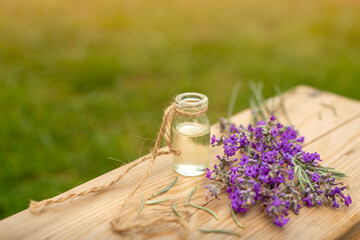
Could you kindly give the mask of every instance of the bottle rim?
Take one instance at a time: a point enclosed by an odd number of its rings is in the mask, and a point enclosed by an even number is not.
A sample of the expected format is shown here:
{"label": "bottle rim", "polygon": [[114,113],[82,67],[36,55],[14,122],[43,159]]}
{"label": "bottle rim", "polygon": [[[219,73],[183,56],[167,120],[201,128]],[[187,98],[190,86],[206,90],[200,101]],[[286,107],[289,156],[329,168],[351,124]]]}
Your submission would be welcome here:
{"label": "bottle rim", "polygon": [[204,107],[208,105],[208,98],[206,95],[199,93],[193,92],[189,92],[187,93],[183,93],[176,96],[175,99],[176,104],[181,108],[184,107]]}

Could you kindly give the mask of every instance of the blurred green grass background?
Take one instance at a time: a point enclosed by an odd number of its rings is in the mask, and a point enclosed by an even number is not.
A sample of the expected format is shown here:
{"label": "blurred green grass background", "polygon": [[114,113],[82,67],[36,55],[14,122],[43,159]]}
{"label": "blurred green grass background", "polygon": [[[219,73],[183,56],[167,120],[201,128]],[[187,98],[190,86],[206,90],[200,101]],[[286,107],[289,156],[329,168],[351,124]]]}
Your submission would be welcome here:
{"label": "blurred green grass background", "polygon": [[61,1],[43,0],[35,1],[14,0],[0,2],[0,159],[0,219],[27,208],[28,199],[40,200],[51,197],[115,168],[123,163],[106,158],[111,156],[128,162],[146,153],[152,145],[160,124],[163,110],[176,94],[188,91],[197,91],[208,95],[210,102],[209,114],[213,122],[226,115],[229,96],[235,82],[239,81],[243,84],[234,111],[238,112],[248,106],[248,82],[252,80],[265,82],[265,96],[274,95],[273,86],[277,84],[284,90],[299,84],[307,84],[359,100],[360,52],[360,5],[353,3],[309,0],[299,1],[287,0],[225,1],[179,1],[159,0],[151,1],[87,0]]}

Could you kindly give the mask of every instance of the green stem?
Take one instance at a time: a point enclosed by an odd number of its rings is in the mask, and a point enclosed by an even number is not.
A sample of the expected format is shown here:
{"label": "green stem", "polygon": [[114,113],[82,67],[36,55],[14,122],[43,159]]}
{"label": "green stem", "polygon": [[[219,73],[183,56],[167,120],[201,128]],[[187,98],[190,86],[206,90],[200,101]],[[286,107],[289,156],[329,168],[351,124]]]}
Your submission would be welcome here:
{"label": "green stem", "polygon": [[242,236],[238,233],[232,231],[226,230],[216,229],[218,230],[212,230],[200,229],[198,230],[204,233],[219,233],[223,234],[234,235],[238,237]]}
{"label": "green stem", "polygon": [[[253,98],[249,98],[249,103],[251,107],[253,115],[251,120],[250,121],[251,124],[254,123],[254,126],[258,121],[258,115],[260,111],[259,108],[258,110],[254,102]],[[256,122],[253,122],[254,121]]]}
{"label": "green stem", "polygon": [[230,119],[232,115],[232,114],[235,104],[239,90],[241,86],[241,84],[240,82],[236,82],[236,83],[233,88],[232,91],[229,103],[228,110],[228,116],[227,121],[229,126],[230,124]]}
{"label": "green stem", "polygon": [[219,220],[218,216],[211,210],[205,207],[200,206],[190,203],[189,204],[189,205],[194,207],[200,209],[204,210],[208,212],[217,220]]}
{"label": "green stem", "polygon": [[235,213],[230,203],[229,204],[231,210],[232,216],[235,222],[239,228],[243,228],[244,226],[241,224],[240,224],[236,218]]}
{"label": "green stem", "polygon": [[149,201],[147,201],[146,204],[151,205],[160,203],[170,200],[168,198],[164,198],[164,199]]}
{"label": "green stem", "polygon": [[258,96],[261,103],[264,108],[269,115],[271,115],[271,111],[270,110],[268,107],[263,95],[263,86],[264,86],[263,82],[259,82],[258,85]]}
{"label": "green stem", "polygon": [[145,202],[144,196],[142,196],[142,201],[140,206],[137,212],[138,214],[139,215],[142,210],[144,206],[144,202]]}
{"label": "green stem", "polygon": [[164,193],[167,192],[170,188],[174,186],[178,178],[179,177],[176,177],[171,184],[155,193],[150,197],[154,197]]}
{"label": "green stem", "polygon": [[176,207],[176,203],[174,203],[173,206],[173,210],[176,215],[181,218],[182,218],[181,214],[177,211]]}
{"label": "green stem", "polygon": [[275,89],[280,98],[280,106],[282,109],[287,120],[290,125],[292,125],[292,123],[287,112],[284,104],[284,100],[283,95],[279,86],[276,86]]}
{"label": "green stem", "polygon": [[197,190],[198,186],[195,186],[189,194],[185,203],[185,205],[188,205],[191,198],[195,191]]}
{"label": "green stem", "polygon": [[259,90],[253,82],[251,82],[250,85],[251,91],[252,89],[252,93],[254,97],[254,101],[258,108],[263,119],[264,120],[266,120],[266,117],[262,109],[261,97],[260,96],[261,92],[259,95],[260,88]]}
{"label": "green stem", "polygon": [[257,118],[258,110],[252,110],[255,112],[252,112],[253,116],[252,116],[250,121],[248,125],[252,124],[256,125],[257,121]]}
{"label": "green stem", "polygon": [[332,110],[334,116],[336,117],[337,116],[337,112],[335,107],[329,104],[322,102],[319,103],[324,107],[328,108]]}

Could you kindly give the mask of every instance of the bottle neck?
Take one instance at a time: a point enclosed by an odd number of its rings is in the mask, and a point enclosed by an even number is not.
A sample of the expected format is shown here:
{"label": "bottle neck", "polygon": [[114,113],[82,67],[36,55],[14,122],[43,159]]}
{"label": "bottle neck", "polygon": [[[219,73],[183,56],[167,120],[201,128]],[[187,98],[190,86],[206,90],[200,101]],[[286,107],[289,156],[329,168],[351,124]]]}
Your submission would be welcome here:
{"label": "bottle neck", "polygon": [[175,98],[176,105],[182,110],[188,112],[198,112],[208,107],[208,99],[205,95],[198,93],[184,93],[179,95]]}

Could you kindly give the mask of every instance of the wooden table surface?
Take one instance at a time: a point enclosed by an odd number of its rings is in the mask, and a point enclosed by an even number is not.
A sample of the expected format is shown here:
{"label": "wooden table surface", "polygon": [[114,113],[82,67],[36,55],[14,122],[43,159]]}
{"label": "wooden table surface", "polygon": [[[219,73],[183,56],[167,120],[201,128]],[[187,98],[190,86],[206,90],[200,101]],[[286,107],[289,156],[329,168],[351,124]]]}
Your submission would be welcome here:
{"label": "wooden table surface", "polygon": [[[284,94],[285,106],[293,123],[305,138],[304,151],[317,152],[321,155],[324,165],[334,167],[338,170],[344,172],[349,176],[345,182],[351,186],[350,191],[353,201],[349,208],[342,205],[337,209],[327,206],[308,208],[303,206],[298,217],[290,212],[290,221],[285,227],[280,228],[272,224],[272,219],[268,217],[260,206],[254,206],[245,214],[237,214],[237,218],[246,228],[238,229],[232,218],[228,205],[229,200],[224,192],[221,196],[221,200],[210,199],[206,200],[204,187],[206,180],[205,176],[193,177],[180,176],[172,170],[172,159],[171,155],[160,156],[156,161],[154,168],[150,176],[135,195],[124,213],[124,222],[129,217],[135,216],[143,194],[147,197],[170,183],[175,177],[179,176],[177,183],[171,190],[163,194],[171,200],[160,205],[146,206],[142,212],[144,216],[155,211],[171,211],[172,204],[176,202],[178,211],[184,215],[189,224],[191,231],[190,239],[223,239],[236,237],[220,234],[207,234],[199,232],[198,228],[211,229],[225,229],[240,232],[243,239],[360,239],[360,102],[305,86],[298,86]],[[112,233],[109,222],[116,214],[123,200],[134,185],[144,173],[147,167],[147,162],[141,164],[135,168],[122,180],[107,191],[79,198],[48,208],[44,214],[34,215],[27,209],[0,221],[0,239],[118,239],[123,237]],[[67,191],[75,192],[110,181],[113,177],[123,172],[127,166],[123,166]],[[184,205],[189,192],[196,185],[201,186],[191,200],[194,204],[205,206],[217,213],[219,217],[219,222],[206,212]],[[246,110],[232,117],[233,122],[247,124],[250,118],[250,111]],[[211,148],[211,162],[216,163],[216,155],[221,154],[222,147]],[[166,238],[177,239],[180,233],[176,231],[161,237]],[[330,108],[324,107],[323,103],[330,104],[336,108],[336,117]],[[219,134],[219,127],[217,123],[212,128],[212,134]],[[286,122],[280,111],[277,115],[279,119]],[[136,237],[142,238],[141,234]]]}

